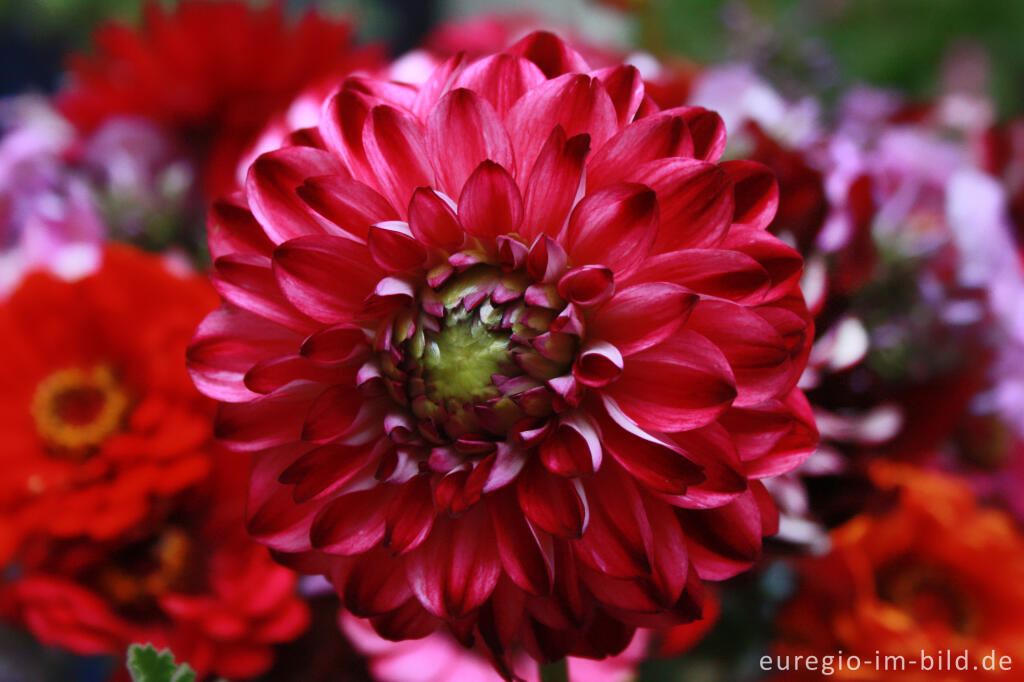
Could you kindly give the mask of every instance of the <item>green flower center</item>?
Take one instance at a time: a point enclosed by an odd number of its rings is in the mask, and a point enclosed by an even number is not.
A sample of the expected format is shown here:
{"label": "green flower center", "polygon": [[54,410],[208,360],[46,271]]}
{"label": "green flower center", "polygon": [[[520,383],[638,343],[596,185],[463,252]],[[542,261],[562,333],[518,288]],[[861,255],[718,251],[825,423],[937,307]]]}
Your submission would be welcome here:
{"label": "green flower center", "polygon": [[450,314],[446,315],[443,328],[438,332],[429,332],[426,337],[422,361],[427,395],[432,399],[455,399],[461,402],[478,402],[499,396],[499,392],[492,382],[492,376],[507,373],[509,362],[509,334],[489,330],[475,315],[465,314]]}

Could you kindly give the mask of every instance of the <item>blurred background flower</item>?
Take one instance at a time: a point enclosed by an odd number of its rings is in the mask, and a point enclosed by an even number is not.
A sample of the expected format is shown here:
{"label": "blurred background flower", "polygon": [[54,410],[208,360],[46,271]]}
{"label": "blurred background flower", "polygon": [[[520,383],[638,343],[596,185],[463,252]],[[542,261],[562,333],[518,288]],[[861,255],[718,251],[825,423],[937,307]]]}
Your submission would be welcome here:
{"label": "blurred background flower", "polygon": [[[258,155],[284,145],[317,145],[321,102],[348,76],[356,93],[369,77],[420,84],[444,60],[463,50],[473,58],[507,47],[537,28],[556,31],[596,69],[625,62],[639,68],[651,99],[662,108],[699,105],[720,112],[729,136],[723,158],[763,162],[777,177],[779,208],[767,229],[805,258],[800,282],[816,327],[808,367],[800,379],[822,438],[814,454],[793,471],[765,483],[781,515],[754,571],[723,582],[705,595],[700,620],[673,629],[642,629],[622,655],[602,662],[571,660],[570,679],[719,681],[770,679],[758,664],[764,654],[898,653],[923,648],[996,649],[1024,666],[1019,612],[1024,500],[1024,56],[1018,45],[1024,4],[997,0],[254,0],[67,0],[43,3],[0,2],[0,347],[4,360],[0,409],[5,477],[0,486],[0,680],[124,680],[123,649],[132,639],[168,644],[202,673],[241,680],[494,680],[484,647],[464,648],[445,633],[393,645],[339,609],[333,588],[285,569],[242,533],[247,460],[213,443],[214,409],[184,378],[184,352],[192,329],[217,301],[203,275],[208,265],[207,212],[217,198],[209,239],[214,251],[246,251],[262,244],[235,194]],[[768,276],[796,275],[796,261],[759,252],[749,263],[699,283],[723,292],[747,289]],[[241,347],[227,343],[214,348],[211,366],[236,367]],[[746,456],[787,448],[782,440],[748,439]],[[759,551],[732,536],[720,544],[745,562]],[[242,267],[238,291],[259,292],[261,280]],[[514,667],[529,680],[539,669],[524,657]],[[553,65],[542,40],[531,57]],[[757,433],[772,432],[768,414]]]}

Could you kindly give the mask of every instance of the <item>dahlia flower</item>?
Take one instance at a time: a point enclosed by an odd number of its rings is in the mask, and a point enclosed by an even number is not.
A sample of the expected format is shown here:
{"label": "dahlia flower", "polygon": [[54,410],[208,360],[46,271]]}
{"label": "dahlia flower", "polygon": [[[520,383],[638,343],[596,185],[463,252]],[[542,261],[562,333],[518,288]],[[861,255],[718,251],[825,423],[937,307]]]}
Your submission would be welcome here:
{"label": "dahlia flower", "polygon": [[221,401],[216,433],[229,448],[255,453],[248,509],[249,532],[294,567],[328,574],[345,606],[388,639],[422,638],[443,625],[464,644],[480,637],[504,674],[519,647],[538,660],[612,655],[626,647],[637,626],[671,625],[700,616],[702,580],[720,580],[748,568],[759,554],[762,535],[774,533],[775,509],[759,480],[794,468],[812,450],[816,435],[807,403],[795,385],[810,349],[811,327],[799,285],[800,255],[764,231],[776,208],[776,183],[761,165],[740,161],[718,163],[725,133],[716,114],[694,106],[658,111],[633,66],[590,70],[582,57],[552,35],[538,32],[504,52],[471,61],[453,56],[419,87],[352,77],[325,103],[318,127],[252,164],[244,191],[214,205],[209,230],[215,285],[226,303],[201,323],[187,356],[199,390]]}
{"label": "dahlia flower", "polygon": [[289,23],[279,1],[257,10],[242,1],[185,0],[169,11],[156,2],[145,6],[144,25],[139,31],[114,23],[101,27],[95,36],[96,54],[72,56],[70,85],[57,95],[60,109],[80,130],[91,131],[112,115],[138,115],[156,122],[174,134],[183,147],[194,149],[203,172],[203,185],[211,197],[234,188],[235,165],[275,114],[282,113],[299,93],[321,81],[335,80],[358,69],[374,67],[380,59],[376,51],[352,46],[352,28],[347,22],[330,20],[310,11],[299,22]]}
{"label": "dahlia flower", "polygon": [[[398,642],[391,642],[380,637],[368,622],[346,613],[340,616],[340,626],[358,652],[367,657],[369,670],[376,682],[501,682],[501,677],[497,674],[484,653],[464,648],[454,637],[442,632],[436,632],[421,639]],[[650,642],[650,632],[641,630],[619,655],[599,661],[583,658],[568,658],[567,673],[569,682],[627,682],[636,679],[638,665],[645,660]],[[517,678],[529,682],[540,682],[539,665],[524,655],[512,662]]]}
{"label": "dahlia flower", "polygon": [[150,642],[159,648],[170,647],[180,659],[187,660],[203,680],[208,673],[243,681],[268,670],[274,659],[273,645],[291,640],[301,634],[309,623],[308,607],[296,592],[296,574],[274,562],[264,548],[252,542],[245,533],[243,515],[247,458],[219,451],[212,475],[167,506],[160,516],[134,528],[131,534],[110,543],[88,540],[42,541],[26,549],[19,562],[19,576],[5,587],[17,620],[42,642],[84,655],[112,655],[120,658],[132,642]]}
{"label": "dahlia flower", "polygon": [[[783,656],[832,654],[841,651],[847,656],[858,655],[865,661],[860,671],[836,671],[835,679],[884,680],[892,679],[921,680],[935,679],[935,671],[921,670],[909,663],[919,661],[922,653],[934,655],[952,649],[954,657],[966,649],[971,657],[970,665],[981,665],[980,657],[992,651],[1011,656],[1015,666],[1024,654],[1020,614],[1024,604],[1024,538],[1015,522],[1002,512],[979,507],[968,487],[954,478],[904,465],[887,465],[874,468],[873,477],[879,486],[894,493],[894,504],[884,511],[858,517],[832,532],[834,548],[828,556],[807,560],[801,568],[802,581],[798,592],[777,621],[780,633],[774,652]],[[906,672],[876,672],[866,663],[877,655],[906,656]],[[819,673],[793,670],[784,679],[820,679]],[[949,675],[947,679],[978,679],[974,673]],[[985,673],[996,679],[1012,679],[1016,674]]]}
{"label": "dahlia flower", "polygon": [[61,281],[46,273],[32,273],[0,308],[0,350],[6,358],[0,376],[4,390],[0,399],[1,464],[5,473],[0,484],[0,565],[4,565],[27,537],[115,539],[161,509],[167,500],[206,476],[211,460],[213,404],[195,391],[179,361],[194,325],[216,305],[216,295],[201,277],[172,271],[162,259],[123,247],[110,246],[103,253],[101,266],[95,273],[75,282]]}

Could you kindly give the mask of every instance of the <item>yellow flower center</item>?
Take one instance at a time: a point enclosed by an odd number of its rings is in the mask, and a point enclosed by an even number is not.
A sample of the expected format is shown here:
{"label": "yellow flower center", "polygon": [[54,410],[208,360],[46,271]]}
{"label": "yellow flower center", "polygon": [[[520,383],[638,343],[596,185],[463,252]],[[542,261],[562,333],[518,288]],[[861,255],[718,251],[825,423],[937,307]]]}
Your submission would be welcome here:
{"label": "yellow flower center", "polygon": [[103,365],[88,370],[77,367],[62,369],[51,374],[37,385],[30,409],[39,435],[51,446],[75,457],[83,457],[109,437],[120,430],[129,404],[128,396],[121,387],[110,367]]}

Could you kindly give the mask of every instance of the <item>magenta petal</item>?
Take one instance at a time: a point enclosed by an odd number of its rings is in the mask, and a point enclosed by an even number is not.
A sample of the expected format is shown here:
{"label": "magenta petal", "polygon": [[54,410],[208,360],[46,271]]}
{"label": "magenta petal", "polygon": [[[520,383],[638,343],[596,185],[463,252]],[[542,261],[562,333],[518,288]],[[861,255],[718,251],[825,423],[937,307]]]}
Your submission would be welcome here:
{"label": "magenta petal", "polygon": [[207,222],[207,239],[211,260],[215,260],[220,257],[236,253],[256,254],[269,258],[272,253],[274,246],[246,204],[244,193],[236,192],[235,194],[215,201],[211,205]]}
{"label": "magenta petal", "polygon": [[604,390],[634,422],[644,429],[669,432],[682,431],[700,427],[712,421],[728,407],[736,397],[735,380],[727,360],[720,350],[704,337],[689,330],[684,329],[658,345],[627,358],[622,375]]}
{"label": "magenta petal", "polygon": [[495,540],[504,569],[513,582],[528,593],[539,596],[549,594],[554,581],[554,558],[551,538],[534,529],[523,516],[512,494],[504,494],[489,503]]}
{"label": "magenta petal", "polygon": [[621,374],[624,364],[622,355],[618,348],[604,341],[596,340],[590,340],[580,350],[573,368],[573,376],[582,384],[592,387],[602,387],[612,382]]}
{"label": "magenta petal", "polygon": [[371,226],[367,238],[367,242],[370,253],[376,263],[383,269],[390,272],[402,272],[414,269],[424,264],[427,254],[426,248],[413,236],[407,224],[399,221],[390,221]]}
{"label": "magenta petal", "polygon": [[368,468],[378,456],[371,445],[347,446],[330,443],[315,448],[300,457],[283,471],[278,478],[281,484],[294,486],[293,498],[297,505],[330,494],[358,477],[367,473]]}
{"label": "magenta petal", "polygon": [[421,126],[413,117],[393,107],[379,104],[369,111],[363,133],[363,141],[369,166],[374,172],[380,192],[394,206],[405,206],[416,188],[431,185],[433,174],[427,160],[426,149]]}
{"label": "magenta petal", "polygon": [[779,187],[775,175],[768,167],[756,162],[738,160],[722,162],[720,166],[734,183],[734,212],[733,223],[744,225],[754,229],[765,230],[776,215],[779,201]]}
{"label": "magenta petal", "polygon": [[585,476],[593,473],[600,468],[602,459],[602,448],[599,434],[591,419],[584,412],[568,412],[561,415],[557,427],[540,445],[538,449],[541,461],[548,470],[557,475],[567,477]]}
{"label": "magenta petal", "polygon": [[[252,366],[246,373],[244,379],[245,384],[251,391],[261,394],[269,394],[294,381],[307,381],[323,383],[330,383],[344,380],[347,374],[339,369],[315,365],[306,358],[299,355],[286,355],[263,360]],[[346,377],[351,380],[353,376]]]}
{"label": "magenta petal", "polygon": [[343,236],[350,236],[357,241],[365,241],[370,226],[376,223],[398,219],[399,215],[395,208],[376,191],[367,185],[357,181],[340,176],[308,177],[303,184],[297,188],[297,195],[314,211],[338,227]]}
{"label": "magenta petal", "polygon": [[279,246],[274,252],[274,273],[284,294],[295,307],[321,322],[331,323],[348,319],[360,311],[366,298],[372,293],[383,274],[370,257],[366,247],[344,238],[322,235],[291,240]]}
{"label": "magenta petal", "polygon": [[516,489],[520,506],[529,520],[544,530],[558,537],[567,538],[579,538],[587,527],[588,511],[583,492],[576,482],[551,473],[537,463],[525,468],[520,475]]}
{"label": "magenta petal", "polygon": [[433,525],[435,515],[430,488],[430,480],[428,476],[417,476],[402,485],[388,507],[386,522],[386,532],[383,545],[395,555],[403,554],[419,546],[427,537]]}
{"label": "magenta petal", "polygon": [[701,483],[705,478],[701,468],[685,457],[681,448],[660,440],[640,429],[619,410],[611,405],[605,405],[610,418],[601,421],[602,439],[605,447],[611,456],[628,472],[641,483],[653,490],[672,495],[685,495],[690,485]]}
{"label": "magenta petal", "polygon": [[453,250],[463,243],[464,234],[456,216],[454,208],[447,200],[434,191],[426,188],[419,188],[414,192],[409,205],[409,224],[412,232],[418,240],[427,245]]}
{"label": "magenta petal", "polygon": [[346,363],[359,363],[368,355],[369,345],[366,334],[361,328],[349,323],[344,323],[321,329],[305,339],[301,346],[300,353],[314,363],[328,365]]}
{"label": "magenta petal", "polygon": [[657,160],[642,165],[630,176],[630,180],[642,183],[653,189],[657,195],[660,208],[660,226],[653,253],[673,251],[685,248],[699,248],[719,245],[729,230],[733,214],[733,192],[728,176],[718,166],[698,160],[677,157]]}
{"label": "magenta petal", "polygon": [[688,127],[682,118],[668,111],[633,122],[624,127],[599,149],[597,149],[587,164],[587,187],[592,191],[611,183],[627,180],[643,163],[667,157],[692,155],[693,144]]}
{"label": "magenta petal", "polygon": [[521,232],[527,240],[532,240],[543,234],[556,238],[562,233],[571,210],[581,195],[583,178],[584,161],[590,149],[590,135],[580,135],[567,140],[563,127],[556,126],[542,147],[529,175],[524,198],[524,219]]}
{"label": "magenta petal", "polygon": [[619,65],[599,70],[592,74],[603,83],[613,102],[617,115],[619,124],[624,126],[633,120],[645,96],[645,91],[643,79],[636,67],[629,65]]}
{"label": "magenta petal", "polygon": [[494,237],[517,232],[523,216],[523,205],[519,190],[512,176],[501,166],[491,161],[484,161],[475,169],[466,182],[458,203],[458,218],[467,233],[482,237]]}
{"label": "magenta petal", "polygon": [[658,234],[659,214],[658,197],[650,188],[640,184],[618,183],[589,194],[577,205],[570,217],[565,245],[573,265],[599,264],[610,268],[617,279],[627,278],[646,257]]}
{"label": "magenta petal", "polygon": [[239,308],[227,304],[205,317],[187,349],[188,370],[196,386],[204,395],[226,402],[243,402],[258,397],[244,385],[243,376],[252,366],[269,358],[285,355],[293,351],[299,336],[290,330]]}
{"label": "magenta petal", "polygon": [[699,107],[681,107],[677,110],[686,122],[690,130],[691,136],[694,142],[694,154],[695,158],[714,163],[718,161],[724,152],[726,144],[726,133],[725,126],[720,116],[715,112]]}
{"label": "magenta petal", "polygon": [[260,156],[250,168],[246,182],[246,192],[251,210],[269,238],[276,244],[305,235],[326,233],[325,226],[300,198],[295,190],[309,177],[328,175],[346,175],[346,171],[334,156],[324,151],[307,147],[286,147]]}
{"label": "magenta petal", "polygon": [[326,389],[317,397],[310,407],[302,429],[302,440],[320,442],[337,437],[349,429],[355,421],[364,402],[363,396],[355,387],[347,385],[337,385]]}
{"label": "magenta petal", "polygon": [[262,256],[240,252],[218,258],[214,263],[214,273],[211,278],[212,285],[226,301],[249,312],[300,333],[308,333],[316,328],[316,322],[295,308],[281,292],[269,261]]}
{"label": "magenta petal", "polygon": [[744,253],[721,249],[686,249],[657,255],[647,260],[629,281],[633,283],[662,281],[674,283],[698,293],[742,303],[757,303],[764,299],[772,282],[768,271],[752,257]]}
{"label": "magenta petal", "polygon": [[611,99],[600,81],[578,73],[570,73],[552,79],[526,92],[511,108],[505,121],[512,141],[517,167],[516,177],[526,177],[526,173],[533,167],[540,150],[556,125],[561,125],[568,139],[581,134],[589,134],[593,144],[600,147],[618,128],[617,116]]}
{"label": "magenta petal", "polygon": [[310,537],[313,547],[330,554],[346,556],[364,553],[380,543],[385,534],[386,522],[386,511],[390,496],[379,490],[371,489],[345,494],[327,503],[316,516],[311,527]]}
{"label": "magenta petal", "polygon": [[469,65],[454,79],[453,88],[466,88],[478,94],[488,101],[499,115],[504,117],[510,108],[523,94],[546,80],[544,75],[536,64],[527,59],[506,53],[483,57]]}
{"label": "magenta petal", "polygon": [[453,197],[461,192],[467,179],[483,161],[492,161],[503,167],[513,167],[513,155],[508,135],[498,115],[491,104],[470,89],[458,88],[447,93],[432,111],[427,121],[426,134],[427,147],[440,189]]}
{"label": "magenta petal", "polygon": [[494,590],[502,571],[500,558],[488,529],[490,519],[486,511],[478,506],[456,521],[439,519],[425,542],[407,555],[407,574],[409,583],[418,600],[428,611],[442,618],[462,618],[484,603]]}
{"label": "magenta petal", "polygon": [[620,289],[593,316],[589,324],[590,337],[610,342],[626,357],[655,345],[672,335],[686,320],[699,299],[696,295],[677,285],[661,282],[636,285]]}

